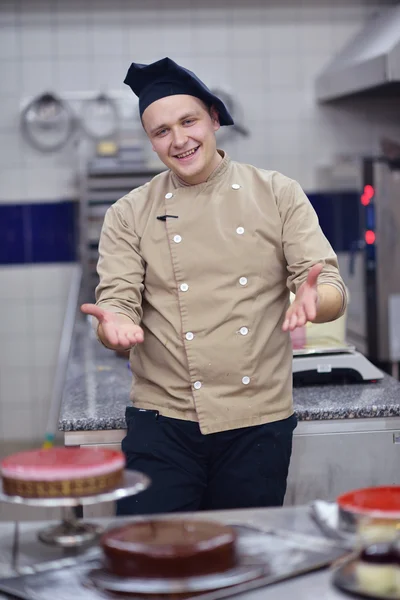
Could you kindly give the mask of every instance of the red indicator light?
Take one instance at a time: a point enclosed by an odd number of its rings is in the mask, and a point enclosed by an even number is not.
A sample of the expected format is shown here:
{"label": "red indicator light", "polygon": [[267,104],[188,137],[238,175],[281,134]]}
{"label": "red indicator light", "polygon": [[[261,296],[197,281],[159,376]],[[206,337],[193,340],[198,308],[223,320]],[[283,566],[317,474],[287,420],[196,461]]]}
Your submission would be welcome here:
{"label": "red indicator light", "polygon": [[361,201],[362,205],[367,206],[370,202],[373,197],[375,192],[373,187],[370,185],[366,185],[365,187],[364,185],[364,190],[362,195],[361,197]]}
{"label": "red indicator light", "polygon": [[370,245],[375,243],[376,238],[375,233],[371,230],[367,230],[365,233],[365,239],[366,243]]}

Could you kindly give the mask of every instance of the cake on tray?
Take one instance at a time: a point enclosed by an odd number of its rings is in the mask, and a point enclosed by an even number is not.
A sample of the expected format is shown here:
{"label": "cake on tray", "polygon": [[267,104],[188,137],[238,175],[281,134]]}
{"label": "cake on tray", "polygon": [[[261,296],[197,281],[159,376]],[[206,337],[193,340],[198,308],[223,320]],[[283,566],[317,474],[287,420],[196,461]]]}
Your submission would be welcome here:
{"label": "cake on tray", "polygon": [[104,553],[106,569],[115,575],[126,577],[178,578],[207,575],[224,572],[235,567],[237,562],[236,553],[236,533],[231,527],[214,522],[187,519],[181,520],[149,520],[134,522],[111,530],[102,535],[100,542]]}

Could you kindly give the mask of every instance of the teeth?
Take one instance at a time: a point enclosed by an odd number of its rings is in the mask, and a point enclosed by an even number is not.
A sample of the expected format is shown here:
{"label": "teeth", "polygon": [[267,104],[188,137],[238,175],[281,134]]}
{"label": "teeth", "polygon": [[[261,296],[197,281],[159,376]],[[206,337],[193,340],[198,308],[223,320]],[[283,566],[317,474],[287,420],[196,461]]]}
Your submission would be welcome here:
{"label": "teeth", "polygon": [[197,148],[196,148],[194,149],[193,149],[185,153],[178,155],[176,156],[179,158],[183,158],[188,156],[192,154],[194,154],[194,152],[195,152]]}

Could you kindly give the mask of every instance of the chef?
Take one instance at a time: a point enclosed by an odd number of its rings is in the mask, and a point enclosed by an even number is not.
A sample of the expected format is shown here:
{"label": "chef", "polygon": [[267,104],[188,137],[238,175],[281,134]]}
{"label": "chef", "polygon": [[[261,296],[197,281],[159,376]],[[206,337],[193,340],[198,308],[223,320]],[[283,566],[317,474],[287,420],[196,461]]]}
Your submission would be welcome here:
{"label": "chef", "polygon": [[[96,304],[84,304],[81,311],[93,316],[100,341],[111,350],[130,350],[130,363],[134,377],[131,393],[132,406],[126,409],[127,434],[122,443],[128,467],[148,474],[153,482],[146,492],[118,502],[119,515],[283,505],[296,420],[292,400],[292,352],[290,332],[308,322],[327,322],[342,316],[347,300],[345,287],[339,274],[336,256],[321,230],[315,212],[298,183],[280,173],[236,162],[216,146],[216,131],[234,123],[225,105],[192,73],[167,57],[150,65],[131,63],[125,82],[138,97],[141,122],[155,152],[168,169],[129,193],[108,209],[100,237],[98,269],[100,281],[96,291]],[[289,292],[295,293],[295,300],[290,305]]]}

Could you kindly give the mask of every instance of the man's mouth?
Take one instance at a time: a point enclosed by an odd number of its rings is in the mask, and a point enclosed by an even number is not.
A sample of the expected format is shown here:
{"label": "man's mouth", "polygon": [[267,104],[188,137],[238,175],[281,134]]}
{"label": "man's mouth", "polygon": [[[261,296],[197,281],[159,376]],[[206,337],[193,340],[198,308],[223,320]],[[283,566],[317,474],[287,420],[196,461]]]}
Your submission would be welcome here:
{"label": "man's mouth", "polygon": [[180,154],[175,155],[175,158],[177,158],[181,160],[186,159],[194,155],[197,151],[200,146],[197,146],[197,147]]}

